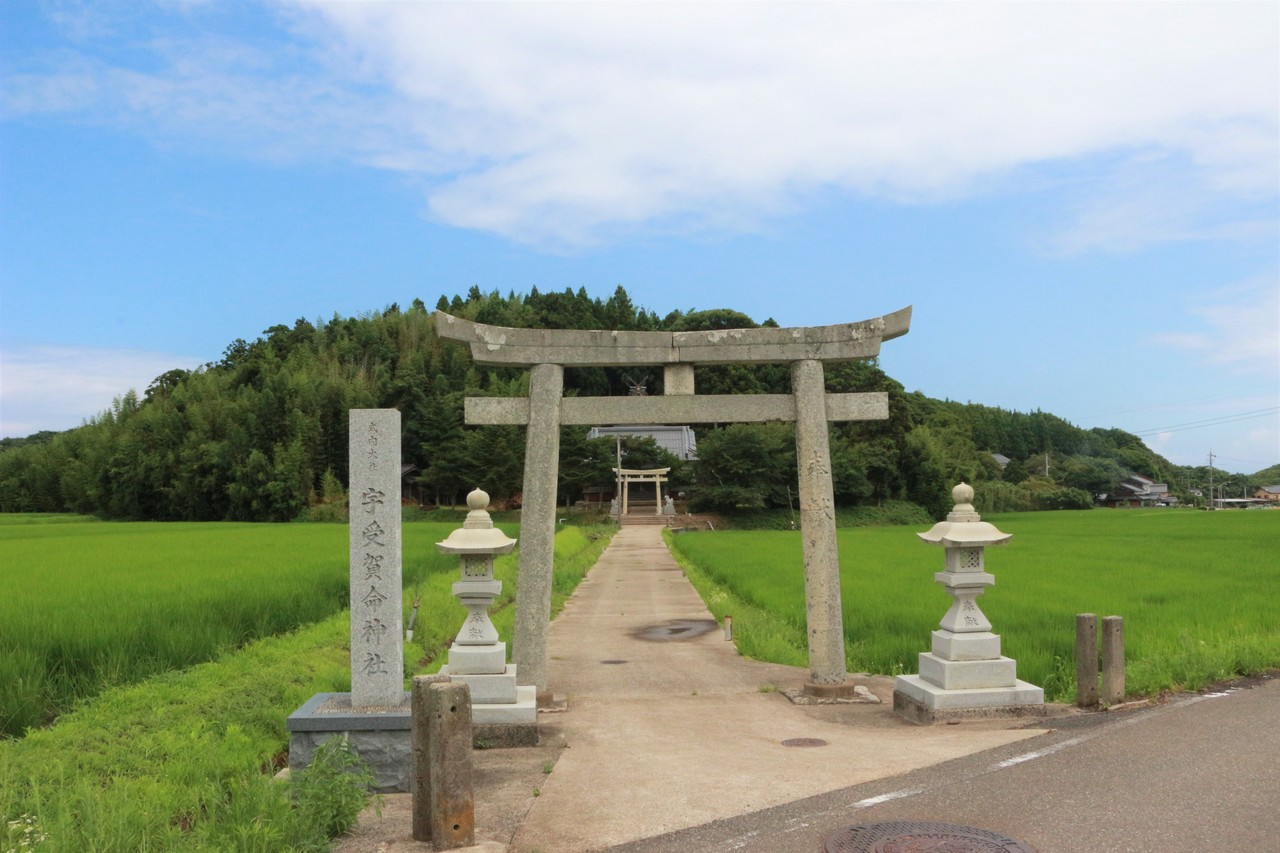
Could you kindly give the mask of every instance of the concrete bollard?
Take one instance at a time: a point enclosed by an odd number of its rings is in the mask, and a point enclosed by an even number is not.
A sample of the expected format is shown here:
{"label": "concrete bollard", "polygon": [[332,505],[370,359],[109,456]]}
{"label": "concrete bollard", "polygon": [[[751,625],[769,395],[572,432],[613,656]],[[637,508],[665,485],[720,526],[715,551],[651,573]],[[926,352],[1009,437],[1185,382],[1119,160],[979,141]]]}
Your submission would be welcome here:
{"label": "concrete bollard", "polygon": [[1098,687],[1099,669],[1097,635],[1097,616],[1091,613],[1084,613],[1076,615],[1076,704],[1081,708],[1097,706],[1098,702]]}
{"label": "concrete bollard", "polygon": [[414,677],[412,692],[412,737],[414,760],[412,779],[412,835],[415,841],[431,841],[435,850],[447,850],[474,845],[474,798],[472,784],[472,735],[470,690],[466,684],[449,682],[436,676]]}
{"label": "concrete bollard", "polygon": [[1102,621],[1102,700],[1109,705],[1121,704],[1125,697],[1125,663],[1123,617],[1118,616],[1106,616]]}
{"label": "concrete bollard", "polygon": [[726,614],[723,621],[724,627],[724,641],[732,641],[732,617]]}

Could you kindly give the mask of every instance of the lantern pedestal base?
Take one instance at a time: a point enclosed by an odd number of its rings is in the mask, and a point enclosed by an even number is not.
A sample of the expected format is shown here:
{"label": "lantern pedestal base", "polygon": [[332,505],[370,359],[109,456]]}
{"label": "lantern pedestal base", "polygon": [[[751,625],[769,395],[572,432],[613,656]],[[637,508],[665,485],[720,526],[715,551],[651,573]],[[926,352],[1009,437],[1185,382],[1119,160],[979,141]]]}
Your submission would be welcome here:
{"label": "lantern pedestal base", "polygon": [[930,653],[920,653],[919,658],[919,676],[923,681],[948,691],[990,688],[1013,688],[1016,684],[1016,660],[1001,656],[994,659],[976,660],[947,660]]}
{"label": "lantern pedestal base", "polygon": [[456,673],[447,665],[440,669],[440,675],[449,676],[453,682],[467,683],[471,692],[473,725],[486,725],[537,724],[536,686],[516,686],[517,666],[509,663],[502,672],[478,674]]}
{"label": "lantern pedestal base", "polygon": [[916,675],[898,676],[895,681],[894,702],[895,712],[912,722],[926,724],[945,720],[1013,716],[1044,716],[1045,712],[1043,688],[1015,679],[1013,686],[963,689],[946,689],[927,681]]}

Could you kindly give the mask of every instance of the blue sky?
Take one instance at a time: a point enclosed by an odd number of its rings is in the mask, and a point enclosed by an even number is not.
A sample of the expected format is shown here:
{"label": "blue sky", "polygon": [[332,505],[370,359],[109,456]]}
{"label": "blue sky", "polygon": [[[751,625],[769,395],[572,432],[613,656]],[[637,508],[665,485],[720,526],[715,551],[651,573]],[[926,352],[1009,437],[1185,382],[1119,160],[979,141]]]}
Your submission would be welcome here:
{"label": "blue sky", "polygon": [[579,289],[606,299],[620,283],[636,304],[657,312],[726,307],[788,326],[860,320],[914,305],[912,332],[885,345],[881,365],[910,390],[1136,432],[1171,461],[1253,471],[1280,460],[1280,4],[1266,3],[953,3],[471,4],[60,0],[0,5],[0,436],[73,427],[165,370],[216,361],[230,342],[303,317],[315,321],[481,290]]}

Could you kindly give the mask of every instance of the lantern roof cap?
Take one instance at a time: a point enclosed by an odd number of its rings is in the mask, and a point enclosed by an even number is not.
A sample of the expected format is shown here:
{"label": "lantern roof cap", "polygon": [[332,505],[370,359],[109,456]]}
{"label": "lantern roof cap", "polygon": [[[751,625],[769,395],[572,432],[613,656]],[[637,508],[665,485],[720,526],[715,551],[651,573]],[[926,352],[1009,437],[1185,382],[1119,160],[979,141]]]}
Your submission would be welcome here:
{"label": "lantern roof cap", "polygon": [[923,541],[948,547],[974,547],[1005,544],[1012,536],[1001,531],[988,522],[983,521],[972,505],[974,489],[963,481],[952,489],[952,497],[956,504],[945,520],[937,523],[929,531],[917,534]]}
{"label": "lantern roof cap", "polygon": [[517,540],[509,538],[499,529],[495,528],[489,514],[486,509],[490,501],[490,496],[478,487],[467,495],[467,504],[470,510],[462,527],[453,530],[444,541],[437,543],[437,549],[443,553],[466,554],[498,554],[510,552],[516,544]]}

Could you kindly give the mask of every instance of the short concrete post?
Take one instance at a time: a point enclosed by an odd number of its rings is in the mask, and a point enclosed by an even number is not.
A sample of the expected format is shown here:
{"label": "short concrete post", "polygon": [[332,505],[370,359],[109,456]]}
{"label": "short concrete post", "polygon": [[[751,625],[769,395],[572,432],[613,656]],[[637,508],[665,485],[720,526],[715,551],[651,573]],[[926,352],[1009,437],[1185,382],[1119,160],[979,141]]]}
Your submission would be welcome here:
{"label": "short concrete post", "polygon": [[415,677],[412,692],[412,733],[414,754],[412,835],[415,841],[431,841],[435,850],[449,850],[474,845],[474,802],[471,759],[472,737],[470,692],[467,685]]}
{"label": "short concrete post", "polygon": [[1123,618],[1119,616],[1107,616],[1102,619],[1102,700],[1111,706],[1123,702],[1125,695],[1125,663]]}
{"label": "short concrete post", "polygon": [[1081,708],[1097,706],[1098,702],[1098,675],[1097,616],[1091,613],[1084,613],[1076,615],[1076,704]]}
{"label": "short concrete post", "polygon": [[430,802],[430,770],[427,758],[430,753],[426,721],[427,709],[427,689],[430,684],[449,681],[448,676],[414,676],[411,685],[411,733],[412,765],[410,775],[410,788],[412,799],[412,835],[415,840],[429,841],[431,837]]}

